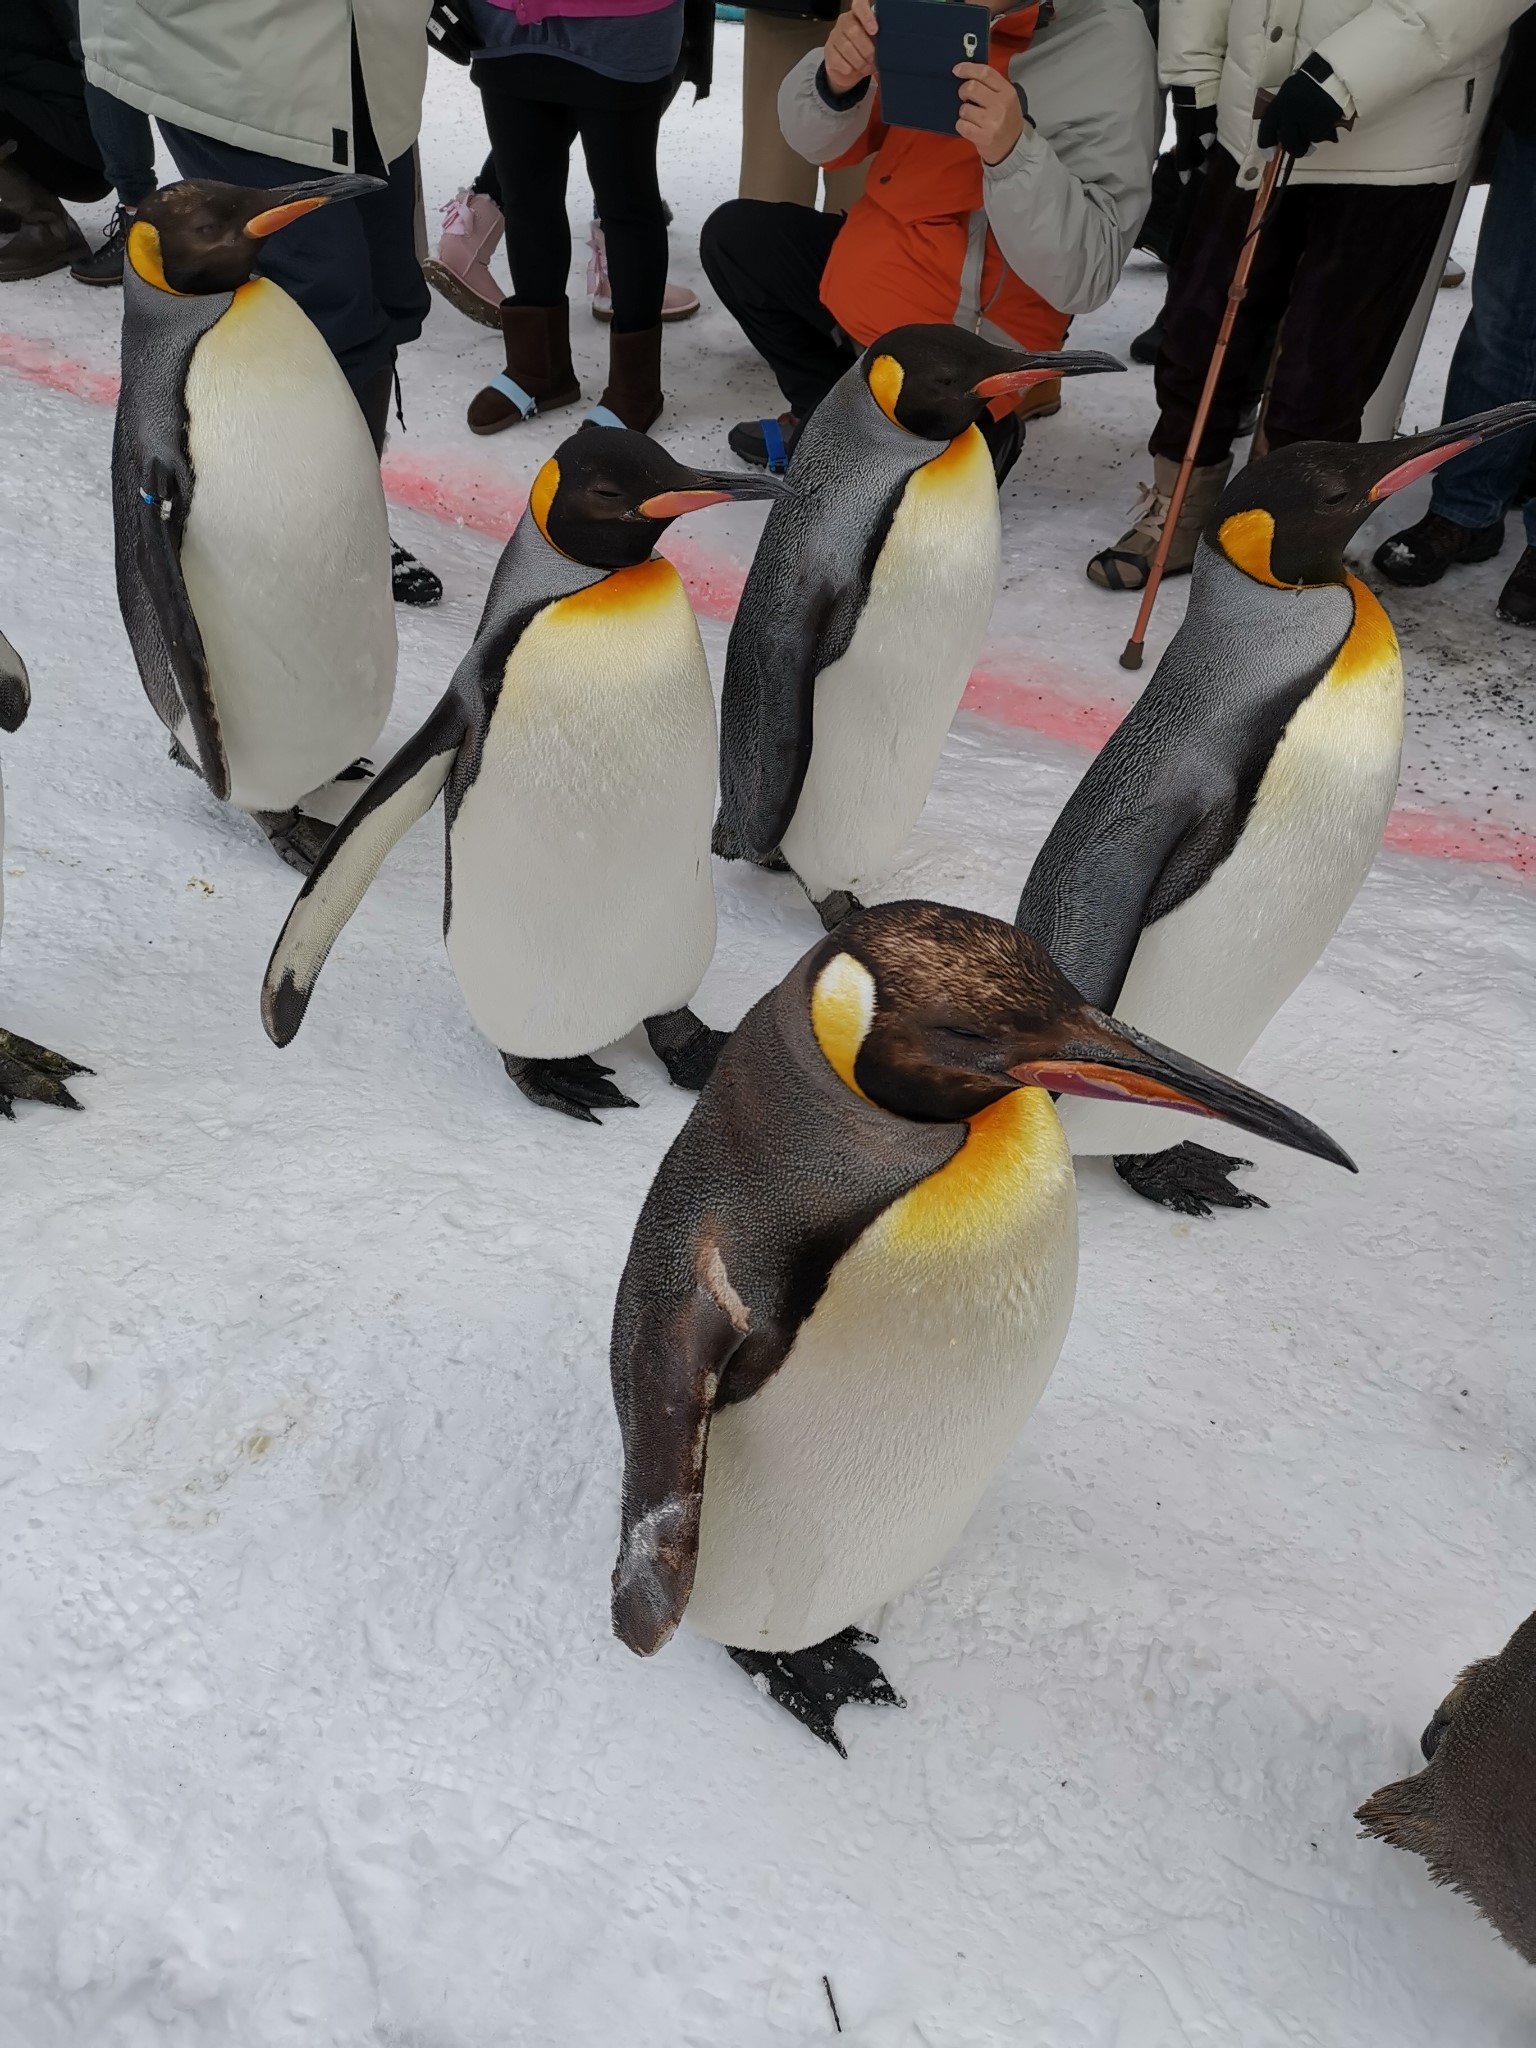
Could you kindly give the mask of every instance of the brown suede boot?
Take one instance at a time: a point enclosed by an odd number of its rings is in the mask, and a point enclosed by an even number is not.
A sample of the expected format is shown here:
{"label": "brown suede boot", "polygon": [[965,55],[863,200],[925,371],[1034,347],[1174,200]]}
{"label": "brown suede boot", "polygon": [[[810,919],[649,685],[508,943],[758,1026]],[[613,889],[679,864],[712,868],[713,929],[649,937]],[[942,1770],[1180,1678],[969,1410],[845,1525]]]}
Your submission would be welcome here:
{"label": "brown suede boot", "polygon": [[[1092,556],[1086,572],[1089,579],[1107,590],[1123,592],[1142,591],[1149,579],[1152,561],[1160,541],[1180,465],[1169,458],[1155,456],[1153,485],[1142,485],[1135,522],[1116,544]],[[1164,573],[1171,576],[1190,572],[1201,532],[1215,509],[1233,466],[1230,458],[1192,471]]]}
{"label": "brown suede boot", "polygon": [[472,432],[482,435],[498,432],[533,415],[577,402],[582,394],[570,358],[568,301],[547,307],[524,306],[510,299],[502,301],[500,316],[506,355],[506,370],[492,379],[471,401],[466,420]]}
{"label": "brown suede boot", "polygon": [[91,252],[85,236],[57,198],[19,166],[9,154],[0,159],[0,208],[14,225],[0,239],[0,282],[17,281],[49,274]]}
{"label": "brown suede boot", "polygon": [[631,333],[610,332],[610,363],[608,380],[598,407],[584,424],[607,425],[618,424],[644,432],[657,420],[664,406],[660,380],[662,329],[660,324],[646,331]]}

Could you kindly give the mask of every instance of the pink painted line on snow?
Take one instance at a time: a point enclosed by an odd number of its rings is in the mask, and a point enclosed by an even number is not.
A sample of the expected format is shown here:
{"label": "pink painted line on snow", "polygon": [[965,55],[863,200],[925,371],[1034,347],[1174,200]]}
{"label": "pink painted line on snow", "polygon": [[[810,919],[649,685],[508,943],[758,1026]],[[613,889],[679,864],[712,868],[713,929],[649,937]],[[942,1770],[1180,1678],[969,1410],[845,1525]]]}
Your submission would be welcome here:
{"label": "pink painted line on snow", "polygon": [[[1125,716],[1122,704],[1082,694],[1075,671],[1042,658],[993,658],[972,672],[961,708],[989,720],[1091,751],[1099,748]],[[439,460],[430,464],[393,453],[381,465],[387,496],[397,504],[502,542],[510,535],[526,504],[526,489],[512,481],[502,482],[467,464]],[[1500,867],[1521,876],[1536,874],[1536,833],[1492,820],[1477,821],[1452,810],[1399,808],[1390,818],[1383,844],[1393,851],[1433,859]],[[120,381],[117,373],[66,356],[49,345],[0,331],[0,367],[41,388],[101,404],[115,405]],[[733,619],[745,580],[745,569],[712,556],[691,540],[677,536],[666,550],[680,572],[696,610],[726,625]]]}

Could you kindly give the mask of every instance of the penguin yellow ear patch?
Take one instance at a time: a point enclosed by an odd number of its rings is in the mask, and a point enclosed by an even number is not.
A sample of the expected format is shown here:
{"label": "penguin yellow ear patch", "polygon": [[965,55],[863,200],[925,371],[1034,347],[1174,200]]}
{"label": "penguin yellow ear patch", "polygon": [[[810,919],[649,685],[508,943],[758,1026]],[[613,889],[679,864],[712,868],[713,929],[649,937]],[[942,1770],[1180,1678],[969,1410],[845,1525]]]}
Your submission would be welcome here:
{"label": "penguin yellow ear patch", "polygon": [[875,982],[867,967],[846,952],[835,955],[816,978],[811,997],[811,1022],[818,1044],[834,1071],[847,1087],[867,1100],[853,1075],[858,1053],[872,1025],[875,1009]]}
{"label": "penguin yellow ear patch", "polygon": [[168,284],[164,271],[160,239],[154,226],[145,222],[135,222],[129,231],[127,242],[127,254],[134,271],[143,281],[173,296],[184,296]]}
{"label": "penguin yellow ear patch", "polygon": [[549,458],[537,474],[530,492],[529,505],[536,524],[543,537],[553,546],[548,530],[548,516],[560,483],[559,463],[553,458]]}
{"label": "penguin yellow ear patch", "polygon": [[1269,512],[1259,507],[1230,515],[1218,529],[1222,549],[1233,564],[1255,580],[1274,588],[1286,588],[1274,574],[1271,564],[1271,553],[1275,530],[1275,521]]}
{"label": "penguin yellow ear patch", "polygon": [[896,408],[904,381],[904,373],[899,362],[889,355],[881,355],[871,364],[867,379],[869,389],[883,412],[895,424],[901,424],[897,418]]}

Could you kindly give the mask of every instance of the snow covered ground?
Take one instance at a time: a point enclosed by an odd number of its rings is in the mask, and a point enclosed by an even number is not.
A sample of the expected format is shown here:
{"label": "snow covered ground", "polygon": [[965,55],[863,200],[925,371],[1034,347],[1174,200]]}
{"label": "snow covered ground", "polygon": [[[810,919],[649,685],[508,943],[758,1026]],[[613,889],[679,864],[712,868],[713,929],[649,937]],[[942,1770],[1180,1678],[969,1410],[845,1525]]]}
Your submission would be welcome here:
{"label": "snow covered ground", "polygon": [[[1517,875],[1531,784],[1531,641],[1491,623],[1499,563],[1393,609],[1410,669],[1405,796],[1466,859],[1383,856],[1327,958],[1259,1045],[1248,1077],[1315,1116],[1356,1154],[1360,1178],[1266,1151],[1257,1182],[1274,1207],[1191,1224],[1140,1204],[1098,1167],[1082,1173],[1083,1265],[1077,1317],[1051,1389],[953,1558],[885,1616],[880,1656],[910,1708],[845,1714],[849,1763],[820,1748],[687,1631],[643,1665],[607,1633],[620,1461],[605,1372],[611,1295],[648,1177],[689,1107],[637,1042],[615,1054],[638,1108],[590,1131],[525,1106],[467,1017],[438,940],[442,853],[435,820],[399,849],[339,946],[301,1039],[279,1055],[260,1032],[256,989],[294,881],[250,830],[170,764],[135,677],[111,592],[107,406],[65,394],[113,362],[118,299],[54,279],[0,293],[0,390],[0,619],[33,668],[34,715],[3,751],[9,806],[1,1021],[90,1062],[78,1118],[21,1106],[0,1146],[0,2045],[12,2048],[800,2048],[836,2035],[867,2048],[1510,2048],[1536,2030],[1536,1979],[1414,1861],[1355,1838],[1352,1807],[1417,1761],[1416,1734],[1461,1663],[1497,1648],[1536,1601],[1531,1485],[1531,1007],[1536,901]],[[1076,385],[1008,487],[1008,582],[987,661],[1010,726],[963,716],[892,894],[931,893],[1003,915],[1087,754],[1031,729],[1099,718],[1135,686],[1114,664],[1129,616],[1081,578],[1085,553],[1119,531],[1148,417],[1148,373]],[[490,337],[442,307],[403,366],[408,421],[394,456],[492,505],[525,483],[572,415],[471,444],[459,415],[495,358]],[[497,549],[491,539],[403,509],[394,529],[447,579],[441,612],[406,616],[391,745],[415,726],[467,644]],[[721,945],[699,1008],[727,1024],[819,935],[786,879],[720,870]],[[719,312],[669,334],[669,444],[720,459],[722,425],[771,395]],[[740,30],[722,28],[716,97],[666,124],[678,273],[700,283],[687,230],[729,188]],[[425,141],[430,200],[468,179],[481,153],[467,81],[436,68]],[[1162,280],[1141,263],[1078,340],[1119,349],[1151,314]],[[1409,414],[1430,421],[1466,293],[1444,295]],[[755,518],[691,521],[692,560],[745,561]],[[581,370],[596,390],[603,333],[580,318]]]}

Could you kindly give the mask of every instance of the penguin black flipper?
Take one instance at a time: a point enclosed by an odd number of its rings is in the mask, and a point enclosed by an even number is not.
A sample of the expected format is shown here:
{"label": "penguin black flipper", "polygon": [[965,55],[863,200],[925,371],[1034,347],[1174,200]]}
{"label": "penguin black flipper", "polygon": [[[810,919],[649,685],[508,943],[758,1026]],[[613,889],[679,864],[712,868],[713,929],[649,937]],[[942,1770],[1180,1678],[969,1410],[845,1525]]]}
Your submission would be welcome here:
{"label": "penguin black flipper", "polygon": [[[710,1421],[716,1408],[753,1398],[785,1360],[838,1260],[886,1209],[955,1155],[967,1137],[964,1124],[903,1122],[877,1109],[849,1089],[827,1090],[826,1062],[809,1024],[810,988],[839,947],[828,938],[741,1021],[660,1169],[641,1213],[616,1301],[611,1354],[613,1391],[624,1447],[623,1528],[613,1582],[614,1633],[637,1655],[654,1655],[676,1630],[693,1589]],[[744,1129],[772,1132],[771,1141],[743,1144]],[[763,1076],[775,1076],[772,1103],[763,1100]]]}
{"label": "penguin black flipper", "polygon": [[303,886],[274,948],[262,986],[261,1009],[264,1027],[275,1045],[286,1046],[298,1032],[316,981],[331,948],[395,844],[433,806],[448,779],[468,727],[464,702],[452,685],[426,722],[369,784],[336,829]]}
{"label": "penguin black flipper", "polygon": [[[831,584],[818,581],[803,589],[795,608],[774,604],[752,635],[731,635],[721,702],[721,797],[713,850],[726,858],[747,858],[764,865],[772,859],[795,813],[812,757],[814,688],[819,671],[838,656],[827,650],[840,593]],[[854,619],[850,617],[844,642],[850,638]]]}
{"label": "penguin black flipper", "polygon": [[151,600],[174,683],[189,722],[202,776],[215,796],[226,800],[230,793],[230,776],[202,638],[187,592],[180,560],[180,540],[190,499],[191,481],[185,462],[156,455],[149,463],[140,494],[136,554]]}
{"label": "penguin black flipper", "polygon": [[1184,843],[1202,835],[1207,820],[1232,810],[1218,771],[1202,778],[1182,752],[1148,760],[1129,755],[1138,786],[1127,789],[1107,748],[1092,765],[1063,810],[1027,878],[1013,922],[1042,946],[1094,1006],[1112,1012],[1171,860]]}

